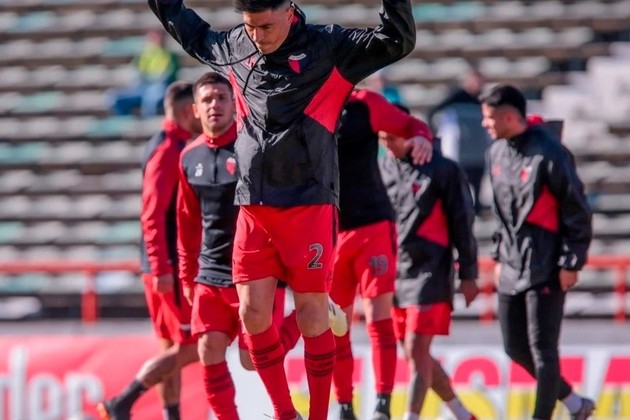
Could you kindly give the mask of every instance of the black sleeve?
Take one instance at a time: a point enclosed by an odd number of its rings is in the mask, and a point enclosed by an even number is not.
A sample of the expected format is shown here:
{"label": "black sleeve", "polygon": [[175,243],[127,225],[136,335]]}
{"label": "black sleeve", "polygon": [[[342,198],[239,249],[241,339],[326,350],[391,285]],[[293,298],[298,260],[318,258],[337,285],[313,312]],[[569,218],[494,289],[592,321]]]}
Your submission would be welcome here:
{"label": "black sleeve", "polygon": [[444,187],[443,194],[444,210],[446,214],[450,239],[458,253],[459,273],[459,279],[473,280],[478,278],[477,244],[473,231],[474,213],[473,200],[466,177],[462,169],[454,162],[446,160],[442,177]]}
{"label": "black sleeve", "polygon": [[210,25],[198,16],[196,12],[186,7],[182,0],[148,0],[149,6],[167,31],[183,48],[189,55],[198,60],[213,67],[217,71],[225,70],[220,65],[228,62],[228,56],[227,33],[210,30]]}
{"label": "black sleeve", "polygon": [[547,163],[549,186],[551,193],[557,198],[559,209],[559,232],[562,248],[558,265],[566,269],[573,270],[580,270],[586,262],[588,249],[592,236],[591,212],[586,200],[583,185],[577,174],[572,154],[562,144],[554,152],[552,158]]}
{"label": "black sleeve", "polygon": [[329,27],[334,39],[336,62],[336,66],[343,77],[354,84],[380,69],[396,61],[409,54],[415,46],[416,40],[416,32],[410,0],[382,0],[382,7],[380,13],[381,24],[375,28],[361,29],[348,29],[333,25]]}

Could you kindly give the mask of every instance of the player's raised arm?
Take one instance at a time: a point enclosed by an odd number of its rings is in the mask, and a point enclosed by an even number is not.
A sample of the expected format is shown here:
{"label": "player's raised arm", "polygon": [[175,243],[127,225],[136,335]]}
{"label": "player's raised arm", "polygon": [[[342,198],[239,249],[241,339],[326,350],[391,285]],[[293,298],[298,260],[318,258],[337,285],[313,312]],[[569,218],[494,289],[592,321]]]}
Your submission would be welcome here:
{"label": "player's raised arm", "polygon": [[380,69],[406,56],[414,49],[416,41],[416,32],[410,0],[383,0],[380,14],[381,24],[375,28],[361,29],[349,29],[331,26],[331,31],[335,37],[336,45],[337,66],[341,74],[352,83],[356,83]]}
{"label": "player's raised arm", "polygon": [[228,62],[227,32],[218,32],[211,29],[210,24],[205,21],[193,10],[187,7],[182,0],[148,0],[149,6],[167,31],[183,48],[188,54],[200,61],[211,66],[219,72],[222,65]]}

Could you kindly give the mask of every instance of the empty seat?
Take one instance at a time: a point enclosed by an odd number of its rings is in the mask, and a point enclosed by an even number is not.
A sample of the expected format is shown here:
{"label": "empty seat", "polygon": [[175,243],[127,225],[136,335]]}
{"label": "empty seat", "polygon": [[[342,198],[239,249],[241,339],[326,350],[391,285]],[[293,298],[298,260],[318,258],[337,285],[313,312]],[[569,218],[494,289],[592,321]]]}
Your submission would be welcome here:
{"label": "empty seat", "polygon": [[[0,194],[6,195],[10,193],[14,195],[34,184],[37,178],[31,170],[25,169],[23,170],[7,170],[0,174]],[[0,196],[0,201],[4,199]]]}
{"label": "empty seat", "polygon": [[123,222],[113,223],[109,225],[94,238],[94,242],[98,244],[108,244],[127,243],[139,241],[141,233],[140,225],[139,221],[129,221]]}
{"label": "empty seat", "polygon": [[[0,244],[9,244],[13,243],[15,239],[19,237],[23,232],[24,227],[22,223],[18,221],[13,222],[0,222]],[[3,261],[8,261],[7,259]]]}

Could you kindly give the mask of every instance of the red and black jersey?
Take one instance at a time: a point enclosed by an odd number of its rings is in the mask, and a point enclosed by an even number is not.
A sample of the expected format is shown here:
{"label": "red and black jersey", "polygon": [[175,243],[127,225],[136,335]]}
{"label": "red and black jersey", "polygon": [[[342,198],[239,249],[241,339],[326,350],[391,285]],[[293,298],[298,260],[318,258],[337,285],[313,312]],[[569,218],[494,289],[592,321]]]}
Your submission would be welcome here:
{"label": "red and black jersey", "polygon": [[412,305],[446,302],[452,303],[455,271],[453,249],[457,250],[460,280],[475,280],[478,276],[477,243],[473,233],[474,211],[472,197],[465,174],[458,164],[442,155],[436,150],[430,162],[420,166],[412,164],[408,159],[394,159],[388,155],[380,159],[384,182],[397,214],[398,244],[398,275],[396,283],[395,301],[398,306],[404,307]]}
{"label": "red and black jersey", "polygon": [[432,141],[431,133],[427,124],[399,109],[380,94],[369,90],[359,89],[353,91],[342,113],[341,124],[338,134],[338,149],[340,172],[340,210],[339,214],[340,230],[345,231],[385,220],[395,221],[395,213],[388,198],[378,166],[378,155],[379,151],[378,132],[383,131],[406,138],[420,135]]}
{"label": "red and black jersey", "polygon": [[146,148],[143,163],[142,201],[141,214],[142,237],[141,246],[141,269],[143,273],[151,274],[156,276],[173,273],[177,259],[177,229],[175,212],[176,206],[178,179],[178,169],[179,156],[186,143],[192,135],[173,121],[164,119],[162,130],[151,138]]}
{"label": "red and black jersey", "polygon": [[371,74],[402,58],[413,50],[416,40],[416,32],[410,0],[382,0],[380,24],[374,28],[344,28],[337,25],[316,25],[306,23],[305,16],[294,3],[295,18],[287,38],[277,50],[263,55],[251,40],[242,24],[225,31],[216,31],[180,0],[148,0],[149,6],[166,29],[188,54],[228,78],[234,89],[237,113],[238,139],[235,145],[239,176],[235,202],[240,205],[266,205],[284,207],[318,204],[338,204],[339,195],[338,162],[334,138],[342,109],[354,85]]}
{"label": "red and black jersey", "polygon": [[592,236],[591,213],[585,197],[583,185],[577,174],[572,154],[546,130],[539,126],[530,126],[525,132],[511,139],[501,139],[493,141],[489,150],[490,177],[494,196],[494,206],[500,227],[495,234],[496,250],[494,256],[501,264],[499,293],[515,294],[546,282],[558,282],[559,269],[580,270],[586,261],[587,252]]}
{"label": "red and black jersey", "polygon": [[234,142],[236,138],[236,128],[234,124],[225,134],[215,138],[202,135],[186,147],[181,155],[179,169],[180,189],[177,204],[179,276],[182,281],[189,284],[195,281],[214,286],[227,287],[232,285],[232,252],[238,212],[238,207],[234,205],[235,188],[237,180],[234,152]]}

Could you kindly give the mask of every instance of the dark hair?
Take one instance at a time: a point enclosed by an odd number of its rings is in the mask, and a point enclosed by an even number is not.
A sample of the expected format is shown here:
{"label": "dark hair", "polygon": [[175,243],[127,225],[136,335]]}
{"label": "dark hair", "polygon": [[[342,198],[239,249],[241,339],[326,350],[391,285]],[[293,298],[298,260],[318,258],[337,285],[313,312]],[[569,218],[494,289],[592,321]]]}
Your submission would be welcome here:
{"label": "dark hair", "polygon": [[206,72],[195,81],[193,88],[194,95],[196,95],[199,89],[203,86],[211,84],[222,84],[227,85],[231,93],[233,93],[232,87],[229,81],[224,77],[218,73],[214,72]]}
{"label": "dark hair", "polygon": [[524,119],[526,116],[526,100],[522,93],[516,87],[509,85],[505,85],[501,84],[494,87],[485,95],[480,99],[482,104],[484,104],[490,107],[497,108],[503,106],[510,106],[516,109]]}
{"label": "dark hair", "polygon": [[263,12],[269,10],[277,10],[282,6],[290,3],[290,0],[234,0],[234,7],[237,12],[241,13],[245,12],[250,13],[256,13]]}
{"label": "dark hair", "polygon": [[165,93],[164,100],[164,108],[172,107],[178,102],[185,99],[193,99],[193,87],[192,83],[184,81],[175,81],[169,85]]}

